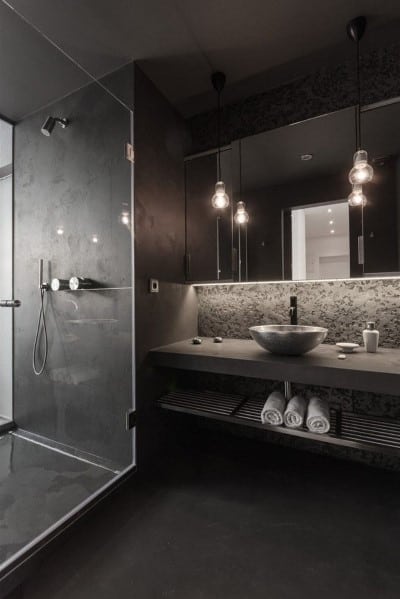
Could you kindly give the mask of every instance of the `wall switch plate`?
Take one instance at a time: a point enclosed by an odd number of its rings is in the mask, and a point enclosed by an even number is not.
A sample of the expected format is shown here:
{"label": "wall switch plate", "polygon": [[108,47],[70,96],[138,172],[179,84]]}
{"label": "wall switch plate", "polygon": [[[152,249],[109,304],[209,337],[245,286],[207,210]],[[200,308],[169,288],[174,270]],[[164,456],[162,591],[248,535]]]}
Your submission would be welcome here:
{"label": "wall switch plate", "polygon": [[152,278],[150,279],[149,280],[149,292],[152,293],[159,293],[159,281],[156,279]]}

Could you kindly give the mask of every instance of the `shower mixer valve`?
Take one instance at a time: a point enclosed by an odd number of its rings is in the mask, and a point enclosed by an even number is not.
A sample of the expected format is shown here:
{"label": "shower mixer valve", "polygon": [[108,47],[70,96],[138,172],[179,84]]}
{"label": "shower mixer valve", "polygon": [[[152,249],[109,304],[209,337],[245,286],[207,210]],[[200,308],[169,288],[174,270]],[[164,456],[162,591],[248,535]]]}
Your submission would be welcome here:
{"label": "shower mixer valve", "polygon": [[39,289],[45,291],[49,290],[50,288],[49,284],[48,283],[43,281],[43,259],[40,259],[39,262]]}

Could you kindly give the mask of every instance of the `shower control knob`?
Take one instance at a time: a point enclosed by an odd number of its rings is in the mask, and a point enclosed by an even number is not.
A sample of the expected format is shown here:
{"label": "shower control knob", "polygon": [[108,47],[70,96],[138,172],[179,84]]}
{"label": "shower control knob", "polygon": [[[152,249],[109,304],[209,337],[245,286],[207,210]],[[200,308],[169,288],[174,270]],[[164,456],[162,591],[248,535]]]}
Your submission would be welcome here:
{"label": "shower control knob", "polygon": [[95,285],[91,279],[84,278],[80,277],[75,277],[75,276],[70,278],[69,283],[69,287],[71,290],[90,289],[94,288]]}
{"label": "shower control knob", "polygon": [[51,287],[52,291],[57,291],[70,289],[70,282],[67,280],[55,278],[53,278],[51,282]]}

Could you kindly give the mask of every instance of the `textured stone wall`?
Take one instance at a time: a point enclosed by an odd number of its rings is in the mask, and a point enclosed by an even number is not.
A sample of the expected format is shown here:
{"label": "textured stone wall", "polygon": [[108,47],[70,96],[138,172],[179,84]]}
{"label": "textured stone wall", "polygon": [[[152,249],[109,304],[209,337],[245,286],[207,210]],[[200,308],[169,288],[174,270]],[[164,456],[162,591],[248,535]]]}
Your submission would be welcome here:
{"label": "textured stone wall", "polygon": [[[237,139],[345,108],[356,104],[357,100],[354,66],[354,59],[344,63],[319,69],[313,73],[262,93],[247,98],[237,103],[225,106],[223,110],[221,138],[224,145]],[[400,43],[389,47],[364,53],[361,64],[362,84],[362,101],[365,105],[400,96]],[[216,146],[216,111],[210,111],[193,116],[187,121],[192,135],[192,152],[203,151]]]}
{"label": "textured stone wall", "polygon": [[205,336],[217,335],[233,338],[250,338],[248,327],[260,324],[282,324],[289,323],[289,296],[297,295],[299,324],[322,326],[328,328],[327,343],[334,343],[339,341],[362,342],[362,332],[368,320],[374,320],[380,332],[380,344],[385,347],[400,347],[400,279],[371,279],[362,280],[303,282],[290,282],[205,286],[196,288],[199,302],[199,334]]}

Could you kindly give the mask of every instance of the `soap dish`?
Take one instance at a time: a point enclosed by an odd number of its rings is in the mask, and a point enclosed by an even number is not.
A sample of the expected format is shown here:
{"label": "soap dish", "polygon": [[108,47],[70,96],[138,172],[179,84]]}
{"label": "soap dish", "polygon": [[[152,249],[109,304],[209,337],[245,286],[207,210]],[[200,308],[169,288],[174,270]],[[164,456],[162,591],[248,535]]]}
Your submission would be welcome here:
{"label": "soap dish", "polygon": [[336,345],[342,353],[353,353],[356,349],[360,347],[361,346],[357,343],[339,342],[340,343],[336,343]]}

